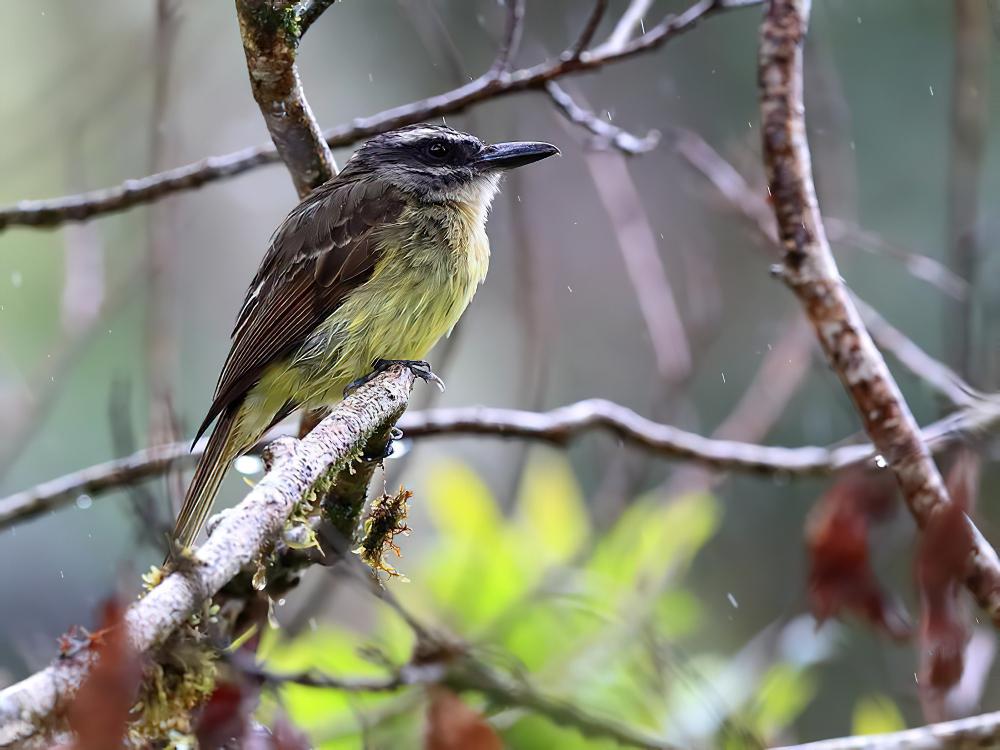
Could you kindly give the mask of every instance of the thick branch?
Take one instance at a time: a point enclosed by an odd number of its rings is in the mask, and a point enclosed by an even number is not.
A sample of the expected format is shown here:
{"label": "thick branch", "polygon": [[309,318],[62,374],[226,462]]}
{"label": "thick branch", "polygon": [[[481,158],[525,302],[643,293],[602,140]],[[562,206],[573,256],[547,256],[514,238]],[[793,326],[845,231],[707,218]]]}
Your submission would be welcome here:
{"label": "thick branch", "polygon": [[[568,75],[597,70],[605,66],[658,48],[668,41],[692,29],[699,21],[721,11],[757,4],[762,0],[700,0],[683,13],[668,17],[659,24],[614,52],[586,51],[577,56],[568,51],[559,59],[516,70],[501,78],[486,74],[449,92],[393,108],[365,118],[359,118],[324,132],[323,136],[330,147],[347,146],[382,132],[443,115],[459,112],[474,104],[528,90],[539,90],[548,82]],[[23,201],[0,210],[0,230],[13,225],[51,228],[69,221],[78,221],[144,204],[178,191],[194,189],[218,180],[235,176],[260,166],[278,161],[277,153],[271,144],[264,144],[127,182],[119,186],[50,200]]]}
{"label": "thick branch", "polygon": [[[876,348],[842,282],[824,230],[813,183],[802,99],[802,47],[808,20],[810,0],[771,0],[761,28],[759,68],[764,161],[784,259],[780,274],[800,300],[832,368],[837,373],[857,409],[865,429],[894,472],[908,506],[920,527],[925,526],[933,514],[950,502],[945,486],[917,425],[882,356]],[[966,585],[996,624],[1000,624],[1000,560],[968,519],[970,553]]]}
{"label": "thick branch", "polygon": [[[393,368],[346,398],[320,426],[288,451],[274,469],[264,477],[237,507],[226,513],[209,540],[193,553],[194,559],[185,571],[173,573],[129,609],[125,619],[131,643],[136,652],[144,653],[162,642],[202,604],[247,566],[254,563],[279,534],[296,503],[318,478],[331,470],[343,468],[367,439],[399,418],[407,403],[414,376],[407,369]],[[44,670],[0,692],[0,746],[16,743],[52,728],[57,713],[64,708],[79,685],[87,669],[87,656],[59,659]]]}
{"label": "thick branch", "polygon": [[[878,451],[870,444],[846,445],[834,448],[811,446],[790,448],[708,438],[648,419],[623,406],[601,399],[590,399],[542,413],[501,408],[465,407],[409,412],[398,423],[408,438],[472,435],[506,439],[529,439],[563,446],[587,433],[604,430],[634,447],[665,457],[693,460],[715,469],[787,476],[826,475],[874,457]],[[170,469],[192,465],[205,450],[205,439],[192,448],[185,442],[149,448],[51,480],[0,500],[0,529],[26,519],[52,511],[75,501],[82,494],[95,495],[160,475]],[[937,452],[968,436],[988,433],[1000,426],[1000,397],[989,397],[930,425],[922,433],[924,441]],[[291,432],[271,432],[270,439]]]}
{"label": "thick branch", "polygon": [[276,3],[271,0],[236,0],[236,7],[252,90],[279,155],[289,170],[299,195],[303,197],[336,174],[336,167],[330,150],[304,96],[295,62],[300,32],[296,11],[291,0]]}

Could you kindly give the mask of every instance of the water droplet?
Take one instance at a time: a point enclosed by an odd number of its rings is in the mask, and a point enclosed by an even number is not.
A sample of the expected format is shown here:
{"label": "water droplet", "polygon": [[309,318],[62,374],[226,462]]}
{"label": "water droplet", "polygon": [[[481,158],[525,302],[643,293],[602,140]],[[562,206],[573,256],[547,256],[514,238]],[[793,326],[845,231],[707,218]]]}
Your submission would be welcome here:
{"label": "water droplet", "polygon": [[876,455],[874,461],[876,467],[880,468],[886,468],[888,464],[885,458],[881,455]]}
{"label": "water droplet", "polygon": [[731,592],[727,592],[727,598],[729,602],[734,609],[738,608],[738,603],[735,597]]}
{"label": "water droplet", "polygon": [[252,578],[252,585],[255,590],[259,591],[263,591],[266,587],[267,582],[266,577],[266,567],[259,564]]}
{"label": "water droplet", "polygon": [[78,509],[85,510],[91,507],[93,503],[92,497],[86,494],[80,494],[76,499],[75,504]]}
{"label": "water droplet", "polygon": [[234,466],[239,473],[245,475],[251,475],[259,473],[263,470],[263,462],[259,457],[251,455],[244,455],[237,458],[234,463]]}
{"label": "water droplet", "polygon": [[20,288],[23,283],[23,276],[20,271],[13,271],[10,278],[12,286],[16,288]]}

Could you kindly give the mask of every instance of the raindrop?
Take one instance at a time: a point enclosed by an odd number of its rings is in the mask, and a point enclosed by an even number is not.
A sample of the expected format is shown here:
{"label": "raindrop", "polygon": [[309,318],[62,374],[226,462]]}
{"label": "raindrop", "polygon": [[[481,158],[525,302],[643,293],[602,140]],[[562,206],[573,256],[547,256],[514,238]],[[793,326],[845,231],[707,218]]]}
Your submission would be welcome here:
{"label": "raindrop", "polygon": [[723,384],[727,383],[726,382],[725,373],[723,372],[721,372],[721,376]]}
{"label": "raindrop", "polygon": [[86,494],[80,494],[76,499],[75,503],[77,508],[84,510],[88,509],[92,506],[93,502],[92,497]]}
{"label": "raindrop", "polygon": [[277,602],[277,606],[282,607],[280,606],[284,606],[286,602],[286,598],[280,598]]}
{"label": "raindrop", "polygon": [[23,281],[23,277],[20,271],[13,271],[10,278],[11,280],[11,284],[16,288],[21,288]]}
{"label": "raindrop", "polygon": [[259,457],[251,455],[244,455],[237,458],[234,463],[235,468],[240,474],[247,475],[257,474],[263,470],[263,462]]}
{"label": "raindrop", "polygon": [[735,597],[731,592],[727,592],[727,598],[731,606],[735,609],[739,606],[737,601]]}
{"label": "raindrop", "polygon": [[934,91],[933,86],[929,85],[928,88],[931,96],[933,97],[934,95]]}
{"label": "raindrop", "polygon": [[885,458],[881,455],[876,455],[874,461],[876,467],[880,468],[887,468],[887,462]]}

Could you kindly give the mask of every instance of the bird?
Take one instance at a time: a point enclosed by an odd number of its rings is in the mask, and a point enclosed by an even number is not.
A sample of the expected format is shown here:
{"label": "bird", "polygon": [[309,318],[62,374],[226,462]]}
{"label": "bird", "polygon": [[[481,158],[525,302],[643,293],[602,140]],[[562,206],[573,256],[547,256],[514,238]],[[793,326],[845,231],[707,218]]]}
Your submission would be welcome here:
{"label": "bird", "polygon": [[209,513],[230,462],[256,444],[269,429],[299,408],[310,409],[337,403],[351,384],[362,381],[377,365],[395,361],[414,364],[416,374],[434,375],[423,360],[437,341],[452,330],[487,274],[490,250],[484,224],[504,172],[560,153],[557,147],[543,142],[485,143],[475,136],[438,124],[415,124],[374,136],[357,149],[338,174],[305,197],[277,227],[240,308],[210,408],[196,436],[196,443],[214,423],[206,448],[198,462],[174,527],[173,542],[182,549],[192,545]]}

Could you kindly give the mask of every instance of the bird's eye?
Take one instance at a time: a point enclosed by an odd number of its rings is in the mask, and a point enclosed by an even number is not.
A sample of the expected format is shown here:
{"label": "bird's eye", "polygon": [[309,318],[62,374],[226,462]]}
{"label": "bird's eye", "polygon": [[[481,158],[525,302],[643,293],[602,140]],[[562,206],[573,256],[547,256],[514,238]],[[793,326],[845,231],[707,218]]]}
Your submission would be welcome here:
{"label": "bird's eye", "polygon": [[427,153],[435,159],[443,159],[448,155],[449,150],[446,144],[440,141],[433,141],[427,148]]}

